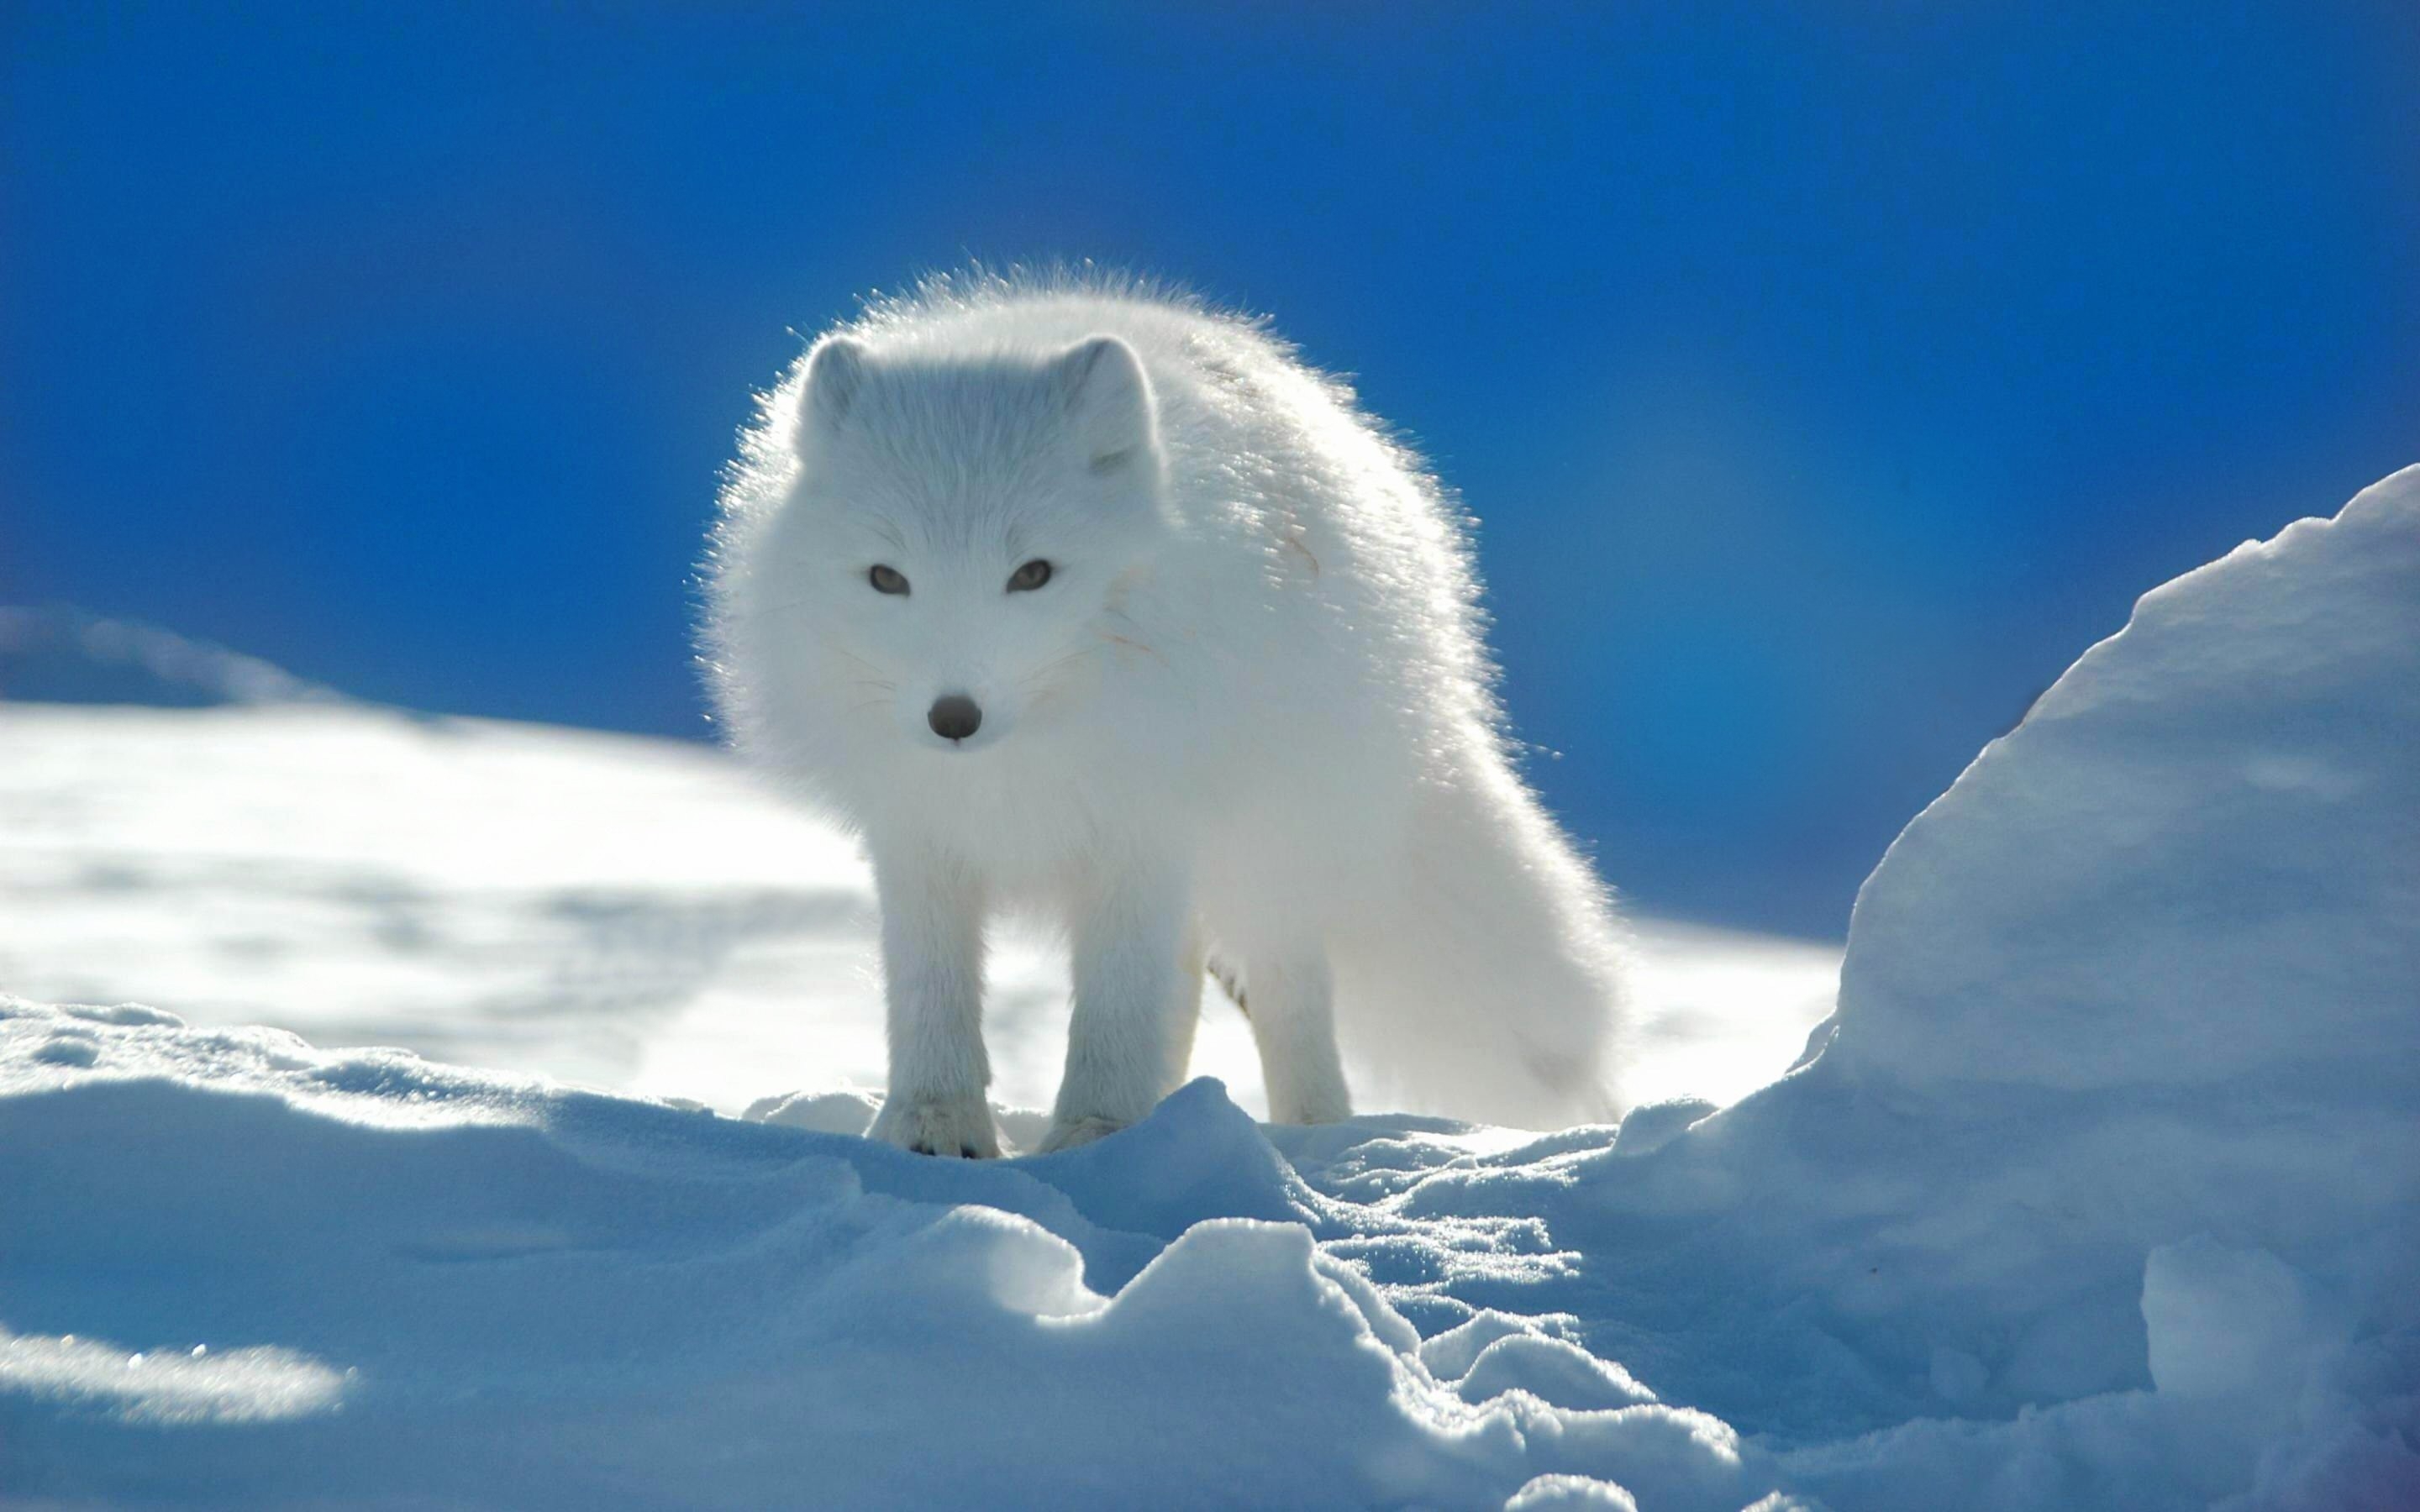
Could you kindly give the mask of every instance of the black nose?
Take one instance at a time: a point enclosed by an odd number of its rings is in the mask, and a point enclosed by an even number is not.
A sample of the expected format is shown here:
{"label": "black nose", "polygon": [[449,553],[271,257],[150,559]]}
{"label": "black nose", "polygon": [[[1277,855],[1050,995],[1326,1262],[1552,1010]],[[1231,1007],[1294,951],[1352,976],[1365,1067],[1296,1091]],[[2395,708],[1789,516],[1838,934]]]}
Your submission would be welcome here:
{"label": "black nose", "polygon": [[975,733],[982,722],[982,712],[972,699],[963,694],[948,694],[938,699],[928,711],[928,724],[939,736],[954,741],[962,740]]}

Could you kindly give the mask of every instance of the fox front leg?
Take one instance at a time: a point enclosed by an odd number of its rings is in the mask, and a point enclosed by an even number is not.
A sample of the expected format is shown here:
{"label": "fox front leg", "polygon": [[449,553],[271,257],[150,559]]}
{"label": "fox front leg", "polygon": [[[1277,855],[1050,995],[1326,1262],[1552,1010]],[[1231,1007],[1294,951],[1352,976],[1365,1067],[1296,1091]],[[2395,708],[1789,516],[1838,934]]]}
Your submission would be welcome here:
{"label": "fox front leg", "polygon": [[1000,1154],[999,1138],[985,1093],[991,1074],[980,1027],[984,983],[983,890],[962,864],[928,851],[908,850],[874,856],[880,911],[889,1048],[889,1091],[870,1136],[919,1152],[950,1157],[992,1158]]}
{"label": "fox front leg", "polygon": [[1310,1124],[1338,1121],[1351,1117],[1351,1102],[1337,1043],[1332,1007],[1332,977],[1324,949],[1316,944],[1296,943],[1292,949],[1264,950],[1248,957],[1237,999],[1249,1020],[1261,1059],[1272,1123]]}
{"label": "fox front leg", "polygon": [[1065,1072],[1043,1152],[1077,1148],[1147,1117],[1170,1087],[1182,1012],[1199,1011],[1199,958],[1190,954],[1189,897],[1181,879],[1155,869],[1136,868],[1102,878],[1102,887],[1079,903],[1072,930],[1073,1004]]}

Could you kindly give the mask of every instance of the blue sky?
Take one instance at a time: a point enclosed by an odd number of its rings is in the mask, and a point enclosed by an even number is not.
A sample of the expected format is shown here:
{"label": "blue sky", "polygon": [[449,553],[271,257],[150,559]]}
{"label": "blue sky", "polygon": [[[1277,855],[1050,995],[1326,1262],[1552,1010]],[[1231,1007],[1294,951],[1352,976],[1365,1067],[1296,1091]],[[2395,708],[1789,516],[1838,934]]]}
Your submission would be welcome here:
{"label": "blue sky", "polygon": [[2147,588],[2420,457],[2420,15],[2407,3],[2062,7],[1834,0],[1802,5],[1155,7],[460,6],[192,8],[19,4],[0,26],[0,602],[70,603],[225,642],[364,696],[442,709],[704,736],[686,637],[690,567],[749,394],[860,294],[959,262],[1084,257],[1163,274],[1263,313],[1421,444],[1477,515],[1510,704],[1546,797],[1643,906],[1819,935],[1841,932],[1855,886],[1897,828]]}

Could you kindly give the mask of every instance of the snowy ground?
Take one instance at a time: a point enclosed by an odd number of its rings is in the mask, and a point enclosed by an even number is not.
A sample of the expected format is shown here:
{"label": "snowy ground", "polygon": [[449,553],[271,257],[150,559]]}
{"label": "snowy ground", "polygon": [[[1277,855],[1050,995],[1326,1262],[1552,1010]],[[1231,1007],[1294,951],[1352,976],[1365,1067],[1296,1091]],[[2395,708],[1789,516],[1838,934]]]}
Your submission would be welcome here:
{"label": "snowy ground", "polygon": [[[2406,1509],[2420,1504],[2420,470],[2149,595],[1895,844],[1862,894],[1819,1057],[1717,1113],[1707,1102],[1543,1136],[1388,1116],[1313,1131],[1258,1128],[1215,1083],[1185,1089],[1145,1125],[1066,1156],[937,1163],[833,1132],[861,1124],[861,1099],[803,1096],[735,1118],[391,1051],[336,1051],[271,1029],[190,1026],[155,1010],[0,1009],[0,1500],[256,1506],[1385,1505]],[[387,716],[0,714],[1,982],[53,997],[130,996],[154,972],[195,1017],[281,1017],[322,1042],[411,1040],[456,1060],[697,1098],[726,1109],[826,1069],[869,1081],[879,1063],[837,1009],[863,1003],[860,885],[843,849],[771,813],[690,752]],[[1661,1023],[1647,1080],[1725,1098],[1723,1076],[1796,1037],[1826,964],[1784,946],[1683,940],[1656,950]],[[1012,1033],[1040,1047],[1054,985],[1038,956],[1018,957]],[[1054,1049],[1009,1060],[1011,1096],[1038,1101]],[[364,766],[329,779],[311,741],[359,741]],[[415,810],[432,791],[477,816],[438,828]]]}
{"label": "snowy ground", "polygon": [[[0,703],[0,989],[48,1002],[145,1002],[203,1024],[271,1024],[324,1045],[395,1044],[434,1058],[706,1103],[733,1114],[771,1092],[884,1085],[870,878],[848,840],[757,790],[721,752],[683,743],[318,702],[194,710]],[[1641,1018],[1632,1097],[1735,1100],[1786,1068],[1834,1003],[1839,951],[1826,946],[1652,920],[1642,924]],[[989,1030],[1001,1102],[1047,1108],[1064,1051],[1065,961],[1047,941],[1010,936],[996,952]],[[1248,1026],[1213,990],[1195,1062],[1256,1116],[1266,1113]]]}

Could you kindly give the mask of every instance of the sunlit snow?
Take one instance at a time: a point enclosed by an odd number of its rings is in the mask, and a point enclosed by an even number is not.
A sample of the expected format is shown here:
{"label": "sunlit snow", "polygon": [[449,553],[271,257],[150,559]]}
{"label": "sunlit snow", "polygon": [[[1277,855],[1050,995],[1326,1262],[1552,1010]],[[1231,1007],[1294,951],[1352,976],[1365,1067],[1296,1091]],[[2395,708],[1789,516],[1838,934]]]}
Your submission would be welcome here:
{"label": "sunlit snow", "polygon": [[[830,1505],[2396,1509],[2420,1504],[2420,469],[2153,593],[1901,835],[1859,897],[1834,1019],[1797,1050],[1830,995],[1820,949],[1661,930],[1651,951],[1644,1105],[1619,1126],[1529,1134],[1387,1113],[1315,1129],[1258,1126],[1216,1080],[1196,1080],[1133,1130],[1063,1155],[993,1163],[930,1160],[857,1138],[877,1080],[860,876],[845,844],[752,796],[707,754],[632,741],[318,708],[191,714],[0,709],[6,983],[32,997],[147,996],[158,1008],[0,1003],[0,1497],[46,1503],[509,1507]],[[1010,1102],[1047,1090],[1056,968],[1022,946],[1001,1029]],[[1208,1066],[1250,1087],[1237,1037]]]}
{"label": "sunlit snow", "polygon": [[[885,1066],[870,877],[851,841],[761,791],[721,752],[674,742],[325,702],[200,710],[0,704],[0,985],[38,1000],[150,1003],[200,1022],[276,1024],[322,1044],[393,1043],[436,1057],[737,1109],[772,1091],[883,1086]],[[1786,1067],[1832,1003],[1839,954],[1823,945],[1649,919],[1644,926],[1635,1097],[1735,1099]],[[988,1032],[1001,1103],[1047,1108],[1063,1061],[1067,992],[1063,949],[1012,933],[995,949]],[[1251,1111],[1265,1112],[1249,1026],[1211,990],[1195,1062]]]}

